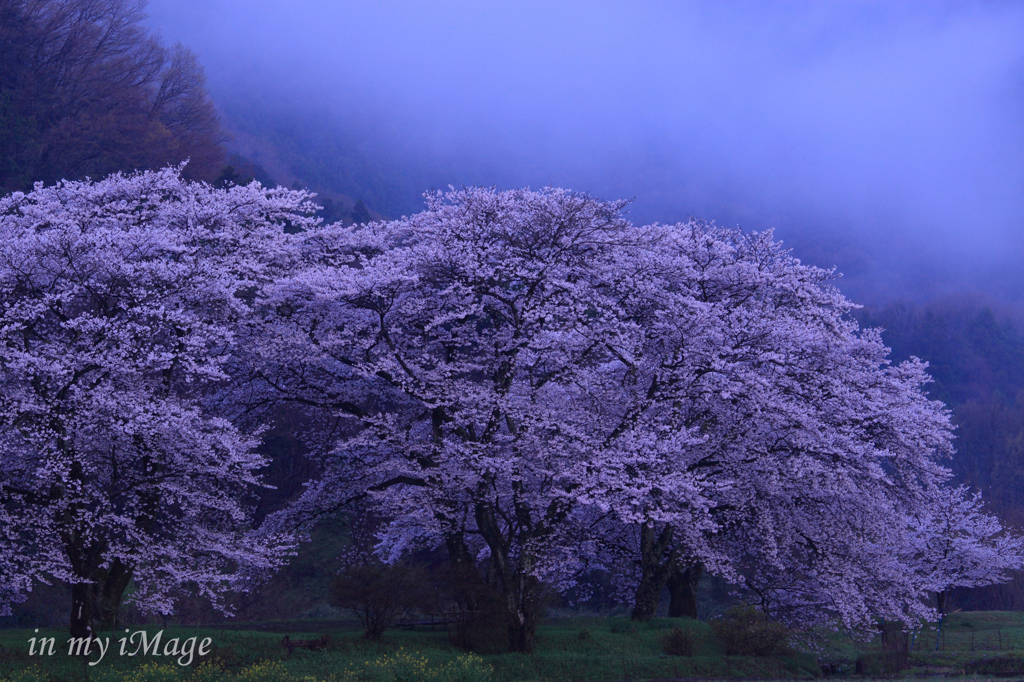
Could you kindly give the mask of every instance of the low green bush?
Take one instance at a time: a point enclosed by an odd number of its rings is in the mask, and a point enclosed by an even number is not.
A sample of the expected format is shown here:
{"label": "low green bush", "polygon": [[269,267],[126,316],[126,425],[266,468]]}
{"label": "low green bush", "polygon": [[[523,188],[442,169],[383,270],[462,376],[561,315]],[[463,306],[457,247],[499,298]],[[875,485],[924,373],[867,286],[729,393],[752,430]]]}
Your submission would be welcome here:
{"label": "low green bush", "polygon": [[726,655],[755,656],[769,656],[775,653],[782,653],[788,649],[787,642],[790,634],[788,629],[780,623],[769,621],[763,613],[751,606],[742,605],[731,607],[721,616],[712,620],[710,624],[715,636],[723,643]]}
{"label": "low green bush", "polygon": [[699,633],[693,630],[676,627],[661,639],[662,649],[667,655],[689,657],[694,655],[702,639]]}
{"label": "low green bush", "polygon": [[1001,676],[1009,676],[1024,675],[1024,656],[1020,653],[1009,653],[985,656],[968,661],[964,666],[964,672],[967,674]]}

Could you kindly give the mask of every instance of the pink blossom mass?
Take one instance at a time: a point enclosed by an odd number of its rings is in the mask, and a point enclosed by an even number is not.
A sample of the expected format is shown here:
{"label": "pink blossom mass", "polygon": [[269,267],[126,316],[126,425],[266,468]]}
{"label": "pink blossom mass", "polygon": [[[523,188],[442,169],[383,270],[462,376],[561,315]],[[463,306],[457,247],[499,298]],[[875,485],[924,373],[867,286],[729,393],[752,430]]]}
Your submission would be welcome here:
{"label": "pink blossom mass", "polygon": [[[171,614],[178,596],[191,589],[227,608],[222,595],[247,589],[286,563],[310,523],[358,501],[383,520],[373,546],[379,560],[395,564],[419,549],[443,549],[453,567],[487,566],[504,604],[512,649],[530,650],[547,590],[570,591],[588,570],[608,571],[638,620],[650,619],[666,585],[680,615],[691,609],[693,581],[705,572],[728,580],[776,619],[795,624],[838,622],[855,631],[869,629],[878,617],[913,624],[933,616],[923,597],[1000,581],[1024,563],[1021,541],[984,510],[979,496],[949,484],[954,432],[946,408],[926,395],[927,366],[916,359],[893,365],[878,330],[858,328],[851,303],[831,285],[836,273],[803,264],[767,233],[742,232],[699,221],[638,226],[624,218],[625,204],[562,189],[498,191],[481,187],[426,194],[426,210],[401,220],[322,225],[308,193],[252,184],[219,189],[187,181],[174,168],[67,183],[0,198],[0,556],[0,600],[9,605],[45,581],[72,585],[75,632],[106,624],[132,582],[131,600],[144,610]],[[249,500],[268,461],[255,450],[277,410],[298,410],[321,459],[319,473],[293,502],[257,525]]]}

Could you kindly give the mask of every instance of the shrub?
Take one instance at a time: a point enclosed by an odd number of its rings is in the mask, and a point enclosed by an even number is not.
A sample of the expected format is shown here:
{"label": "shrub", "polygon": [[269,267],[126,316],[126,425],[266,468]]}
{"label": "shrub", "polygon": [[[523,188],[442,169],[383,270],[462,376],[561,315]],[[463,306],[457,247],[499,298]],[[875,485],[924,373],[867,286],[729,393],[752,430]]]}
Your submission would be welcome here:
{"label": "shrub", "polygon": [[666,635],[661,640],[663,650],[666,654],[674,656],[693,656],[700,642],[701,638],[696,632],[692,630],[675,627]]}
{"label": "shrub", "polygon": [[723,615],[711,621],[711,628],[717,638],[724,644],[726,655],[743,655],[766,656],[785,650],[789,632],[787,628],[780,623],[769,621],[762,612],[751,606],[744,605],[730,607]]}
{"label": "shrub", "polygon": [[363,627],[365,638],[378,642],[387,628],[408,611],[421,605],[423,601],[422,578],[417,571],[402,565],[377,565],[352,566],[337,577],[334,584],[333,595],[335,605],[354,611]]}
{"label": "shrub", "polygon": [[964,674],[1000,676],[1024,675],[1024,657],[1017,653],[986,656],[967,662],[964,667]]}
{"label": "shrub", "polygon": [[441,617],[452,644],[463,650],[490,653],[494,653],[505,648],[508,636],[506,615],[501,594],[487,584],[474,568],[455,568],[447,564],[438,568],[433,575],[434,591],[433,602],[427,609]]}

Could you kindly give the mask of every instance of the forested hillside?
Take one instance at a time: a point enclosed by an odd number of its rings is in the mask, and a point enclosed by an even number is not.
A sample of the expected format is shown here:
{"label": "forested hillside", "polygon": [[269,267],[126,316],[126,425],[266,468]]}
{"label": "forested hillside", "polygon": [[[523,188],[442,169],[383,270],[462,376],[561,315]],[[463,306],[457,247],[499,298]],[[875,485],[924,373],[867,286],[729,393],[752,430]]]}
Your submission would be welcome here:
{"label": "forested hillside", "polygon": [[34,0],[0,3],[0,191],[29,190],[35,181],[49,184],[62,179],[98,178],[117,171],[156,168],[190,158],[186,177],[213,180],[223,165],[223,137],[213,105],[207,95],[203,70],[192,52],[184,45],[164,46],[140,24],[145,3],[141,0],[63,1]]}

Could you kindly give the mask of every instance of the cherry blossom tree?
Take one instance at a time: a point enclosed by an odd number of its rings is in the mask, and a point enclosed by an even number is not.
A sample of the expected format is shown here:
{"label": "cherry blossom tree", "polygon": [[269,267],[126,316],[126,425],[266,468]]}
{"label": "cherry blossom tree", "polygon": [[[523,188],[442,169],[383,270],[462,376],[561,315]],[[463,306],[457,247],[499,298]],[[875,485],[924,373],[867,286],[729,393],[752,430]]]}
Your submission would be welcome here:
{"label": "cherry blossom tree", "polygon": [[957,588],[983,587],[1008,581],[1011,577],[1008,572],[1024,568],[1024,539],[1004,528],[998,518],[985,511],[981,493],[971,493],[966,486],[939,488],[933,491],[927,502],[914,510],[909,519],[910,537],[903,550],[905,560],[914,570],[926,590],[935,595],[940,618],[945,614],[950,592]]}
{"label": "cherry blossom tree", "polygon": [[618,214],[622,206],[562,190],[498,192],[472,189],[428,196],[428,210],[409,219],[347,228],[337,225],[305,234],[308,268],[281,284],[267,302],[271,327],[252,331],[262,383],[285,399],[326,409],[351,422],[324,478],[312,487],[292,514],[335,508],[357,489],[366,492],[393,521],[383,534],[379,552],[389,560],[422,544],[445,544],[454,565],[473,565],[484,556],[506,601],[511,647],[528,651],[542,607],[542,580],[556,569],[550,547],[572,514],[588,461],[602,434],[594,426],[594,411],[580,408],[622,330],[615,316],[614,279],[630,275],[614,266],[614,246],[629,225]]}
{"label": "cherry blossom tree", "polygon": [[181,180],[181,166],[160,171],[112,176],[100,182],[66,182],[0,198],[0,382],[4,387],[0,403],[0,584],[23,594],[36,581],[66,580],[72,587],[72,631],[77,637],[113,621],[127,586],[134,584],[133,599],[145,610],[170,613],[175,592],[190,586],[217,603],[225,590],[242,586],[240,579],[280,566],[292,543],[286,535],[254,534],[244,497],[261,484],[257,471],[266,461],[254,452],[255,441],[213,410],[207,399],[227,378],[223,367],[235,350],[234,328],[246,314],[253,289],[285,272],[291,253],[285,227],[309,228],[315,224],[308,194],[252,185],[221,190]]}
{"label": "cherry blossom tree", "polygon": [[[801,264],[767,234],[747,234],[699,222],[636,227],[622,217],[624,205],[558,189],[508,191],[474,189],[428,194],[426,211],[407,219],[350,226],[317,224],[308,194],[252,185],[221,190],[181,181],[179,169],[44,188],[0,199],[0,336],[0,374],[6,390],[0,401],[0,570],[3,604],[20,597],[37,581],[67,580],[73,587],[73,630],[110,623],[130,581],[141,607],[167,613],[176,590],[190,584],[212,599],[281,564],[302,524],[360,499],[384,520],[375,552],[389,563],[418,548],[444,546],[460,575],[484,578],[503,594],[511,648],[529,651],[548,588],[566,589],[587,569],[609,567],[633,593],[634,619],[650,618],[665,585],[679,602],[688,602],[703,570],[731,579],[776,617],[809,623],[826,610],[854,629],[881,617],[910,621],[926,616],[920,592],[991,581],[1019,563],[1020,546],[959,492],[956,504],[938,494],[949,474],[939,460],[952,451],[948,413],[923,393],[927,367],[916,359],[893,367],[877,330],[860,330],[848,315],[854,306],[828,284],[833,273]],[[260,483],[256,471],[266,462],[253,452],[262,423],[287,403],[324,470],[297,502],[255,533],[242,498]]]}
{"label": "cherry blossom tree", "polygon": [[[808,537],[816,544],[793,542],[772,562],[757,556],[760,546],[737,537],[734,543],[743,566],[743,584],[752,598],[768,613],[784,618],[796,616],[802,623],[820,621],[826,613],[848,613],[853,606],[855,618],[847,618],[847,625],[853,625],[866,635],[874,634],[871,619],[901,620],[911,626],[935,619],[936,612],[925,604],[935,595],[940,625],[946,609],[948,593],[956,587],[978,587],[1008,581],[1008,572],[1024,565],[1022,540],[1002,527],[997,518],[984,512],[980,494],[971,495],[965,486],[938,485],[915,491],[921,496],[901,506],[876,507],[850,504],[838,497],[831,508],[840,523],[834,525],[850,524],[850,532],[833,536],[842,543],[823,550],[827,537]],[[894,596],[913,593],[918,599],[902,606]]]}
{"label": "cherry blossom tree", "polygon": [[[847,315],[853,306],[827,283],[832,273],[800,264],[767,234],[745,234],[698,222],[635,229],[636,241],[623,247],[624,270],[632,273],[618,294],[620,324],[634,331],[628,343],[619,343],[601,381],[588,387],[606,434],[597,453],[600,485],[589,484],[590,502],[636,530],[629,537],[637,553],[633,618],[653,617],[659,594],[671,579],[681,597],[703,567],[734,580],[757,554],[758,564],[790,570],[796,547],[818,564],[843,562],[869,529],[874,545],[889,547],[898,535],[878,515],[899,513],[920,498],[920,491],[949,476],[937,460],[951,451],[949,418],[939,403],[928,400],[920,389],[928,379],[923,363],[913,361],[891,368],[877,330],[860,331]],[[821,585],[821,595],[843,596],[844,601],[830,604],[849,624],[866,622],[882,608],[887,616],[914,609],[915,593],[908,581],[876,581],[847,596],[834,585]],[[835,513],[840,502],[848,511]]]}
{"label": "cherry blossom tree", "polygon": [[834,624],[837,615],[849,633],[870,638],[876,633],[878,618],[914,625],[932,618],[933,612],[925,603],[922,584],[901,553],[907,542],[907,529],[897,505],[876,493],[877,508],[852,496],[839,495],[833,500],[799,500],[798,505],[783,512],[768,511],[775,526],[776,542],[767,545],[760,541],[763,510],[751,519],[738,523],[723,536],[722,543],[738,576],[734,582],[745,599],[775,619],[799,626]]}
{"label": "cherry blossom tree", "polygon": [[[621,217],[622,205],[559,190],[501,192],[471,189],[428,195],[425,212],[400,221],[320,228],[304,234],[304,266],[267,292],[259,322],[246,330],[255,367],[249,394],[257,404],[283,400],[311,408],[330,435],[325,474],[283,518],[305,518],[338,508],[355,497],[369,497],[391,522],[380,537],[379,553],[390,561],[419,546],[445,544],[454,563],[468,566],[482,559],[506,599],[512,648],[529,649],[543,583],[568,585],[597,553],[578,549],[600,545],[595,528],[633,539],[637,552],[635,618],[651,617],[660,590],[680,571],[702,567],[730,577],[741,576],[741,546],[758,545],[757,561],[781,570],[800,556],[834,568],[848,552],[844,541],[865,530],[834,515],[840,502],[857,511],[897,508],[949,473],[935,460],[951,450],[948,415],[920,392],[927,375],[918,361],[891,368],[877,332],[860,332],[847,315],[853,306],[827,284],[832,273],[800,264],[766,234],[750,235],[701,223],[636,228]],[[907,584],[876,581],[867,594],[834,604],[850,623],[882,605],[887,614],[905,611],[917,595]],[[875,545],[892,538],[885,525],[867,516]]]}

